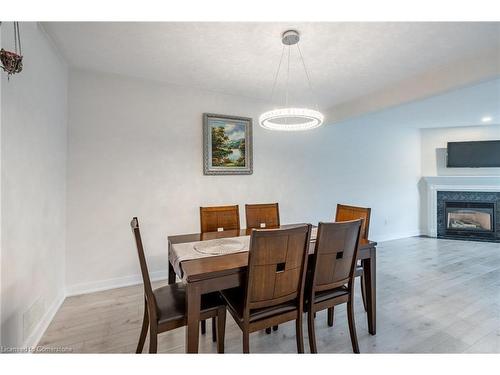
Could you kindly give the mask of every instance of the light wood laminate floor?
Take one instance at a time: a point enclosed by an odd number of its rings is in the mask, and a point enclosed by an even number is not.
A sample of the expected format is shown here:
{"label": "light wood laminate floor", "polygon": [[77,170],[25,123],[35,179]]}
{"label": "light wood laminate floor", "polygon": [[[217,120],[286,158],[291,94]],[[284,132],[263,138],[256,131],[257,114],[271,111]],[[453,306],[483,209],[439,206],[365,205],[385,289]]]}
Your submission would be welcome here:
{"label": "light wood laminate floor", "polygon": [[[500,244],[494,243],[442,240],[420,237],[403,239],[379,243],[377,254],[377,336],[368,335],[366,319],[357,285],[355,306],[357,331],[361,353],[500,353]],[[134,352],[141,327],[143,308],[143,285],[139,285],[67,298],[38,345],[49,347],[67,347],[77,353]],[[334,327],[327,327],[325,312],[319,313],[316,319],[317,346],[320,353],[351,353],[345,305],[335,309]],[[262,331],[250,335],[250,350],[254,353],[296,353],[295,326],[292,322],[280,326],[278,331],[268,335]],[[184,327],[159,336],[159,353],[184,353]],[[242,353],[241,332],[228,313],[225,344],[227,353]],[[200,352],[215,353],[216,347],[209,334],[200,337]],[[307,327],[304,323],[305,344],[308,352]]]}

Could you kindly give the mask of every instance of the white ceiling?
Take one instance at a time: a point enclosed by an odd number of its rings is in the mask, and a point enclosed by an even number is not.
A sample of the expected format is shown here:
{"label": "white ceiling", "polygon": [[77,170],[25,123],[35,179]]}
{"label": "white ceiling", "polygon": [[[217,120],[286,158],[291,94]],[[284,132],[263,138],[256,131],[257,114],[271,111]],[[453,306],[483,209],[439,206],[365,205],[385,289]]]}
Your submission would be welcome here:
{"label": "white ceiling", "polygon": [[[269,99],[282,48],[280,36],[285,29],[296,28],[301,34],[300,45],[316,91],[316,100],[308,99],[307,83],[297,56],[292,53],[290,100],[306,105],[315,101],[324,109],[359,98],[428,72],[483,55],[497,56],[500,63],[500,23],[289,23],[108,23],[58,23],[50,22],[43,25],[72,66],[92,70],[119,74],[265,100]],[[285,78],[283,74],[275,101],[282,102]]]}

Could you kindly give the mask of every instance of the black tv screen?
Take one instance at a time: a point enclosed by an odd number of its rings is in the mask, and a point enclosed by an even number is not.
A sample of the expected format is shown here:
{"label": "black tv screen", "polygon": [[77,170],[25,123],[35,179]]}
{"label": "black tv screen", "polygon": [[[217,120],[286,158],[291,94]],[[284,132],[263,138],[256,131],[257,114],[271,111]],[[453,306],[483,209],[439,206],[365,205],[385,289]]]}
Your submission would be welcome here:
{"label": "black tv screen", "polygon": [[493,140],[491,141],[479,141],[457,142],[448,142],[447,147],[447,167],[452,168],[456,168],[463,167],[467,168],[484,167],[500,167],[500,140]]}

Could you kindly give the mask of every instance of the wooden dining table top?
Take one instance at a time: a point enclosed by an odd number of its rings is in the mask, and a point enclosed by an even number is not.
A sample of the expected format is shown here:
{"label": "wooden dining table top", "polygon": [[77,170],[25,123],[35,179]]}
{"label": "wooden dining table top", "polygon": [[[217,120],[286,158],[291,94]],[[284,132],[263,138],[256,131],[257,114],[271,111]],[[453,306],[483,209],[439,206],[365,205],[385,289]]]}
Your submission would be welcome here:
{"label": "wooden dining table top", "polygon": [[[183,274],[182,279],[186,282],[193,282],[236,273],[243,271],[248,266],[248,251],[235,253],[187,260],[181,262]],[[240,229],[238,230],[230,230],[218,232],[197,233],[168,236],[169,246],[177,244],[210,240],[221,238],[227,238],[245,236],[249,236],[253,229]],[[366,250],[375,248],[377,243],[367,239],[360,239],[360,256]],[[291,228],[304,224],[289,224],[274,228],[265,228],[268,229],[282,229]],[[311,240],[311,244],[309,248],[309,254],[314,253],[314,248],[315,240]]]}

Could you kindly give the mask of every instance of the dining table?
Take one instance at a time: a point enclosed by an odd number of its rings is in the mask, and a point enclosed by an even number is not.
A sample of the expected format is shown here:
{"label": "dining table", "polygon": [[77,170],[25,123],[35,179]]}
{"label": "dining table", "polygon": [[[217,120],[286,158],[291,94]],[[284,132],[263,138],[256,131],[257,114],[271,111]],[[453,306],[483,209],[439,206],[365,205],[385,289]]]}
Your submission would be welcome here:
{"label": "dining table", "polygon": [[[213,232],[173,235],[168,236],[168,255],[169,261],[168,284],[174,284],[178,276],[186,288],[186,324],[185,349],[187,353],[197,353],[199,345],[199,329],[201,296],[204,294],[245,285],[246,272],[248,264],[248,248],[249,240],[252,229],[238,229]],[[366,239],[360,239],[358,254],[358,258],[363,269],[368,330],[371,335],[376,335],[376,242]],[[234,252],[223,253],[214,255],[203,251],[204,248],[210,248],[210,244],[217,245],[217,240],[232,239],[241,243],[241,248]],[[311,235],[311,240],[309,248],[309,256],[314,255],[315,243],[315,236]],[[277,228],[290,228],[301,224],[289,224],[280,226]]]}

